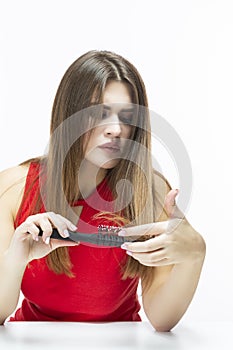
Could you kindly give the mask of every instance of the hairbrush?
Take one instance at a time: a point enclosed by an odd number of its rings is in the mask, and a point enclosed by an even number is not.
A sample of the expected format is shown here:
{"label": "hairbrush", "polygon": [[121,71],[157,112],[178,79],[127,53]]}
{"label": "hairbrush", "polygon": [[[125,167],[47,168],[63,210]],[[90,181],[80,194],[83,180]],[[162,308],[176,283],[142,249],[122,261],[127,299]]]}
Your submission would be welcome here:
{"label": "hairbrush", "polygon": [[[82,244],[95,247],[119,247],[125,242],[131,242],[135,241],[139,238],[135,236],[126,237],[118,236],[118,233],[121,229],[121,227],[102,225],[98,225],[98,232],[94,233],[84,233],[72,231],[68,230],[70,236],[65,238],[61,236],[56,228],[53,228],[52,234],[50,238],[62,240],[79,242]],[[40,229],[39,236],[42,236],[43,232],[41,228]]]}

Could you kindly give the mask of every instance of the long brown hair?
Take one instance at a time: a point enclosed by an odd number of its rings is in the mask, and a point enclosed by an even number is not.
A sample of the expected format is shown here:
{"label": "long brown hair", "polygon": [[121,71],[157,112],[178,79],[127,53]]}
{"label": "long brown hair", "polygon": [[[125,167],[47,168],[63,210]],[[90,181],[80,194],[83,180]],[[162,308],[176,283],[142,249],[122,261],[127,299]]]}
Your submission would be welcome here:
{"label": "long brown hair", "polygon": [[[116,186],[120,179],[129,180],[133,188],[133,194],[131,202],[127,205],[121,213],[116,212],[116,217],[123,214],[123,221],[138,225],[153,222],[160,220],[159,216],[162,212],[161,205],[158,199],[154,182],[151,155],[151,145],[150,122],[147,97],[145,87],[142,79],[136,68],[126,59],[112,52],[106,51],[89,51],[74,62],[65,73],[58,88],[53,105],[50,129],[51,138],[47,155],[37,160],[41,162],[41,175],[46,170],[46,186],[40,192],[42,200],[46,202],[46,211],[54,211],[72,220],[72,211],[68,210],[67,204],[79,198],[80,194],[78,183],[78,171],[84,156],[84,128],[90,128],[90,121],[84,112],[93,102],[93,96],[96,104],[101,104],[106,84],[111,80],[126,82],[130,87],[133,103],[141,108],[135,129],[132,136],[133,142],[141,147],[128,159],[121,159],[115,168],[108,171],[108,183],[118,203],[124,202],[123,196],[127,196],[129,189],[126,185],[120,192],[116,193]],[[71,266],[67,247],[63,247],[55,250],[48,255],[47,260],[50,267],[55,273],[65,273],[71,276]],[[142,265],[129,256],[124,269],[123,278],[139,276],[149,285],[153,268]],[[79,113],[79,121],[73,128],[71,123],[65,123],[69,118]],[[81,135],[73,143],[72,132]],[[63,196],[58,195],[57,189],[62,189]],[[140,152],[142,148],[147,151]],[[95,125],[96,121],[91,125]]]}

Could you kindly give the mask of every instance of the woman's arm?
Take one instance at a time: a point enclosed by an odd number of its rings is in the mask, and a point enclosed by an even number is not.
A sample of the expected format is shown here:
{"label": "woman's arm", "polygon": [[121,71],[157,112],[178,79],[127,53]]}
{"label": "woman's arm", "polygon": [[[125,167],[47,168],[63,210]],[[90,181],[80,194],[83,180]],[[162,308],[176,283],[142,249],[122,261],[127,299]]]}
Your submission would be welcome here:
{"label": "woman's arm", "polygon": [[15,309],[17,305],[19,297],[22,278],[26,265],[17,260],[14,256],[7,254],[8,250],[14,231],[14,215],[21,201],[27,170],[25,167],[14,167],[1,172],[0,175],[0,282],[0,324],[3,324],[5,320]]}
{"label": "woman's arm", "polygon": [[[46,213],[41,213],[29,216],[24,222],[15,229],[14,226],[14,220],[24,192],[25,181],[27,170],[17,167],[6,170],[0,174],[0,282],[0,324],[3,324],[6,319],[15,309],[17,305],[19,297],[23,275],[27,264],[32,260],[41,258],[47,255],[56,248],[64,246],[74,246],[78,243],[61,240],[50,239],[53,226],[57,228],[61,236],[66,237],[66,233],[67,229],[74,230],[76,227],[67,219],[58,214],[52,212]],[[38,237],[39,231],[39,226],[43,232],[42,237]],[[24,170],[24,176],[21,175]]]}
{"label": "woman's arm", "polygon": [[152,283],[148,288],[142,280],[142,300],[145,313],[153,326],[158,331],[168,331],[172,329],[181,318],[187,309],[192,299],[198,284],[205,256],[206,249],[204,240],[200,234],[195,231],[177,208],[175,204],[176,190],[171,190],[167,195],[165,199],[165,210],[168,216],[168,220],[160,222],[127,228],[121,234],[125,236],[130,235],[139,235],[148,234],[155,237],[145,241],[124,244],[123,248],[127,250],[127,253],[143,265],[155,267]]}
{"label": "woman's arm", "polygon": [[205,255],[205,244],[203,238],[190,227],[185,230],[184,226],[185,234],[192,235],[193,245],[192,243],[193,253],[187,254],[185,259],[180,262],[178,260],[171,265],[156,267],[154,270],[154,277],[151,286],[146,290],[142,284],[142,300],[145,313],[153,326],[158,331],[169,331],[177,324],[187,309],[195,293],[199,280]]}

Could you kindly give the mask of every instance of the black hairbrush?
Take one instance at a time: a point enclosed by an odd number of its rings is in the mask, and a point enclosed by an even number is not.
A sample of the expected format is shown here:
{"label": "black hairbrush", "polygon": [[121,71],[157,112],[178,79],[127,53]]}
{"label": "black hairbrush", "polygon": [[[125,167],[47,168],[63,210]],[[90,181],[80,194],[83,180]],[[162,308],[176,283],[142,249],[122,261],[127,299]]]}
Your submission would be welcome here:
{"label": "black hairbrush", "polygon": [[[51,238],[56,239],[62,240],[79,242],[86,245],[90,246],[101,247],[119,247],[125,242],[131,242],[135,241],[139,238],[135,236],[127,237],[118,236],[118,233],[121,229],[121,227],[110,226],[102,225],[98,225],[98,233],[86,233],[76,232],[68,230],[69,234],[69,237],[65,238],[61,236],[56,228],[54,228],[52,233]],[[41,228],[40,228],[39,236],[42,236],[43,232]]]}

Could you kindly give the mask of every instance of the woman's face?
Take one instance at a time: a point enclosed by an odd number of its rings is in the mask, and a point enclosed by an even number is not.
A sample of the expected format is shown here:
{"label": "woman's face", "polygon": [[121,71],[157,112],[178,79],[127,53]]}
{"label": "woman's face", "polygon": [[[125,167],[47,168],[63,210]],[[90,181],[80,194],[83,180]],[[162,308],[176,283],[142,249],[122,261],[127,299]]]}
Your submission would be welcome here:
{"label": "woman's face", "polygon": [[94,129],[91,134],[87,143],[85,154],[85,159],[99,168],[106,169],[110,169],[116,166],[123,153],[126,140],[130,138],[132,127],[130,123],[133,117],[133,107],[129,85],[119,81],[110,81],[107,85],[103,97],[103,109],[102,120]]}

